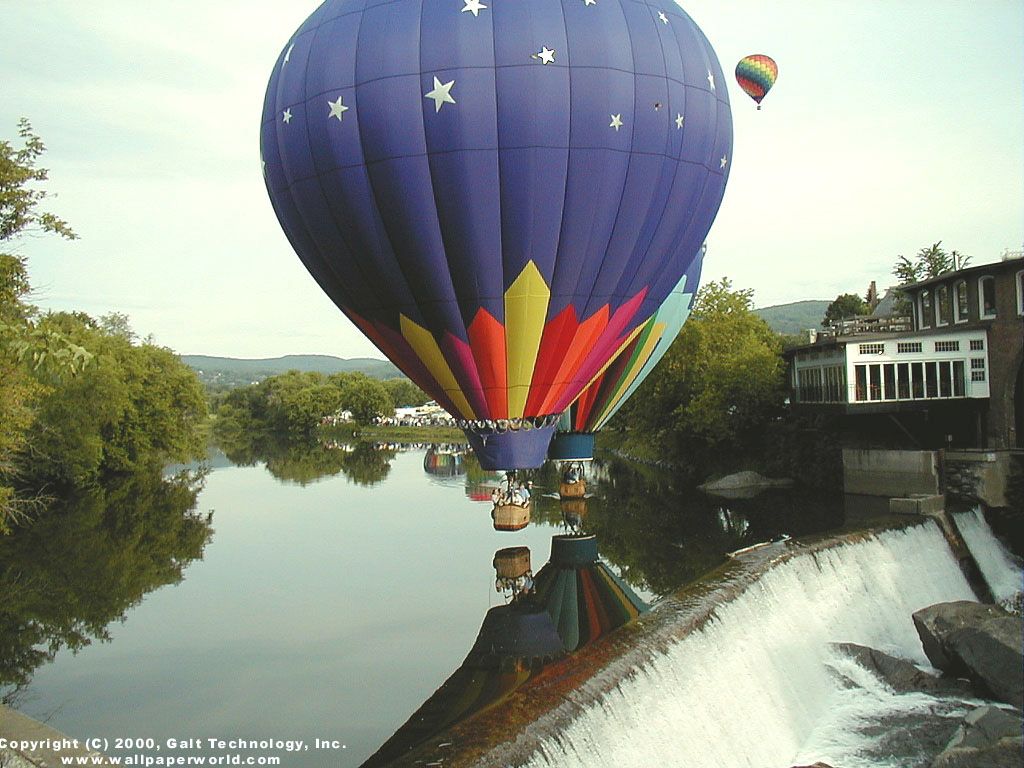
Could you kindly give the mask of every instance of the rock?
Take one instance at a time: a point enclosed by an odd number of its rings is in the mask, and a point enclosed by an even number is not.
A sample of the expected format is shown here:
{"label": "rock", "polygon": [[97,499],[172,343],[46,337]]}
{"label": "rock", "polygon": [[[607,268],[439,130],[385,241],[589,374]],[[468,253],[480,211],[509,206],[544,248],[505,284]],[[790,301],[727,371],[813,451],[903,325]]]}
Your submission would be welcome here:
{"label": "rock", "polygon": [[1010,711],[987,705],[973,710],[964,718],[963,722],[949,743],[948,748],[982,748],[994,745],[1001,739],[1008,736],[1012,737],[1021,735],[1024,719],[1019,711]]}
{"label": "rock", "polygon": [[972,686],[967,680],[937,677],[921,670],[909,661],[895,657],[875,649],[851,643],[838,643],[833,646],[853,659],[861,666],[875,674],[894,690],[901,693],[908,692],[924,692],[940,696],[963,696],[972,694]]}
{"label": "rock", "polygon": [[1024,751],[1024,737],[1020,736],[1024,720],[1019,711],[1009,711],[990,706],[984,706],[973,710],[965,718],[944,751],[933,761],[932,768],[1020,768]]}
{"label": "rock", "polygon": [[789,487],[793,484],[793,479],[775,479],[767,478],[754,471],[742,471],[699,485],[699,489],[707,493],[728,498],[752,498],[762,491],[770,488]]}
{"label": "rock", "polygon": [[989,694],[1018,708],[1024,708],[1024,619],[1010,614],[997,606],[984,605],[962,601],[935,605],[914,613],[913,617],[926,654],[935,666],[955,675],[965,675]]}
{"label": "rock", "polygon": [[952,749],[944,752],[932,763],[931,768],[1019,768],[1022,764],[1022,750],[1024,750],[1024,737],[1007,737],[990,747],[983,749],[972,749],[966,748]]}

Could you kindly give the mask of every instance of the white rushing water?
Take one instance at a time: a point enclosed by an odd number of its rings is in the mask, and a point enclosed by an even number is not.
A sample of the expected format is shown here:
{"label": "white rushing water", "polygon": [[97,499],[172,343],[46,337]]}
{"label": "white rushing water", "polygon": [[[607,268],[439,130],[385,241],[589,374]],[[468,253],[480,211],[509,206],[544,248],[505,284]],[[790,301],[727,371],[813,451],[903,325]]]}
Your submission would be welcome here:
{"label": "white rushing water", "polygon": [[[928,708],[934,700],[915,694],[898,696],[828,646],[834,642],[852,642],[873,647],[927,665],[910,614],[935,602],[976,599],[936,524],[929,523],[816,553],[797,556],[772,568],[734,600],[716,608],[714,618],[590,705],[534,756],[530,767],[668,766],[786,768],[819,760],[846,767],[885,764],[857,756],[866,738],[856,733],[858,723],[871,714]],[[843,687],[835,671],[863,684],[859,688]]]}
{"label": "white rushing water", "polygon": [[1014,597],[1023,590],[1021,563],[998,539],[988,525],[980,508],[973,511],[955,514],[954,521],[976,562],[996,602],[1005,603]]}

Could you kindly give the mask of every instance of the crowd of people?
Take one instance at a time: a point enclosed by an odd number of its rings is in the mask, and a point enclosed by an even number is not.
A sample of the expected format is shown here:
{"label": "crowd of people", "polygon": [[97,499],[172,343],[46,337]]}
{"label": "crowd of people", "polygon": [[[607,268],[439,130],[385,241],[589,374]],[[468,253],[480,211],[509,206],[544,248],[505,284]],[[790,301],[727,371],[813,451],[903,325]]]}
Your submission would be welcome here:
{"label": "crowd of people", "polygon": [[491,499],[495,506],[510,505],[527,506],[530,502],[532,481],[520,482],[516,485],[512,479],[509,479],[505,488],[495,487],[492,492]]}

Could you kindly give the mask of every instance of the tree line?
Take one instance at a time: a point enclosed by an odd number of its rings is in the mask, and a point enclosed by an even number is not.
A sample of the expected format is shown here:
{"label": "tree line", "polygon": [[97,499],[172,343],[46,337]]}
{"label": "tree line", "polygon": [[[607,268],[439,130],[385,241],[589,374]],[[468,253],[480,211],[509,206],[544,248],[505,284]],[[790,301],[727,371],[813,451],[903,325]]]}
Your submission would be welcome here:
{"label": "tree line", "polygon": [[17,251],[22,237],[46,232],[71,241],[77,237],[65,220],[39,209],[49,195],[40,186],[47,178],[47,171],[37,165],[45,147],[26,119],[19,122],[19,142],[0,141],[0,533],[10,532],[11,526],[44,508],[47,497],[68,487],[81,487],[172,461],[184,461],[205,454],[204,424],[208,414],[205,394],[195,374],[170,350],[134,336],[124,315],[114,314],[97,319],[80,312],[43,312],[29,302],[31,288],[26,261]]}
{"label": "tree line", "polygon": [[314,437],[324,418],[345,411],[351,412],[352,421],[362,425],[371,424],[377,417],[393,415],[396,406],[403,407],[417,406],[428,402],[429,397],[407,378],[378,380],[359,372],[327,374],[316,372],[289,371],[248,386],[237,388],[216,396],[214,400],[214,433],[219,441],[236,443],[242,435],[271,434],[292,440],[308,440]]}

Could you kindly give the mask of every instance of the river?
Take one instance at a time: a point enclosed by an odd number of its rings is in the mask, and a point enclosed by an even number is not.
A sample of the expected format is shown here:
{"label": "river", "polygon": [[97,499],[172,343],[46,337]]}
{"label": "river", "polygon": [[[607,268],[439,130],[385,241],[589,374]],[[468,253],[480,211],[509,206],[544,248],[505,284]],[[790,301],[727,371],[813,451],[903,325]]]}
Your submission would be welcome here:
{"label": "river", "polygon": [[[534,523],[515,533],[494,531],[488,490],[499,481],[470,462],[455,469],[422,446],[373,450],[365,446],[263,460],[250,457],[240,466],[215,453],[193,504],[149,485],[131,486],[85,504],[69,501],[52,528],[32,537],[16,535],[0,547],[0,563],[26,583],[45,585],[39,595],[62,595],[57,617],[30,603],[6,623],[33,629],[31,650],[15,642],[4,681],[18,680],[17,708],[75,737],[153,739],[148,756],[168,748],[169,740],[222,739],[301,741],[310,749],[289,753],[284,744],[242,755],[281,755],[285,766],[358,766],[379,748],[464,662],[488,612],[509,599],[495,586],[494,554],[510,547],[529,547],[532,572],[538,574],[567,522],[557,500],[544,496],[556,489],[557,476],[549,470],[536,475]],[[838,530],[852,521],[840,498],[777,491],[749,500],[719,500],[673,484],[671,475],[613,460],[591,467],[593,497],[582,511],[582,528],[595,535],[611,582],[620,577],[642,607],[725,562],[727,552],[768,540]],[[800,607],[764,606],[777,628],[799,619]],[[189,748],[174,754],[224,754],[223,749]],[[573,753],[555,762],[594,763]],[[731,736],[713,749],[733,749]],[[51,652],[32,657],[27,651],[48,647]],[[334,743],[316,749],[316,738]]]}

